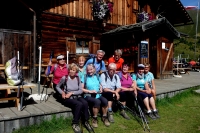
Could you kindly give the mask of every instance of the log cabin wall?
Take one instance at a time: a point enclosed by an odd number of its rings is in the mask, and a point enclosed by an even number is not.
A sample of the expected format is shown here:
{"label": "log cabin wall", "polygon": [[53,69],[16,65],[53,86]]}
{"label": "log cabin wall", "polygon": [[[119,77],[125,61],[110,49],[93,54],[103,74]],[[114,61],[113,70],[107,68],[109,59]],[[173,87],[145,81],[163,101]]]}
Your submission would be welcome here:
{"label": "log cabin wall", "polygon": [[[109,0],[114,3],[113,10],[111,14],[111,18],[103,27],[102,22],[94,21],[92,14],[92,0],[52,0],[50,1],[45,1],[42,8],[45,9],[41,16],[41,29],[42,29],[41,33],[43,52],[42,58],[43,62],[47,63],[49,59],[50,50],[54,50],[55,55],[61,53],[66,55],[67,44],[66,43],[66,37],[72,37],[78,39],[86,39],[89,43],[89,53],[96,53],[94,46],[95,47],[101,47],[97,45],[91,45],[95,40],[99,41],[102,33],[116,28],[121,25],[126,25],[136,23],[136,13],[139,12],[140,8],[138,4],[138,1],[134,0]],[[150,7],[148,5],[144,7],[146,11],[150,11]],[[71,55],[71,59],[73,59],[75,53],[69,51]],[[76,47],[75,48],[71,51],[75,51]],[[53,61],[55,62],[55,58]]]}
{"label": "log cabin wall", "polygon": [[[97,44],[100,45],[99,41],[102,33],[108,31],[117,27],[119,25],[111,24],[106,24],[105,28],[101,23],[94,21],[76,18],[63,15],[54,14],[45,12],[41,14],[41,29],[36,30],[39,32],[38,36],[41,36],[41,44],[36,43],[39,45],[42,45],[43,50],[42,55],[42,61],[46,64],[49,60],[49,56],[51,51],[54,50],[54,55],[62,54],[66,55],[67,47],[71,47],[69,50],[69,54],[72,55],[70,59],[74,58],[74,54],[76,54],[77,44],[79,40],[87,42],[87,45],[91,44],[93,45],[87,46],[89,50],[89,53],[96,53],[97,48],[100,48],[100,46],[96,46]],[[67,44],[67,38],[73,38],[77,41],[76,42]],[[56,62],[55,57],[52,62]]]}
{"label": "log cabin wall", "polygon": [[[46,4],[42,7],[45,9],[45,13],[46,12],[63,15],[72,17],[85,19],[89,20],[93,20],[92,11],[92,0],[51,0],[49,1],[45,0],[44,3]],[[111,18],[112,19],[108,20],[108,23],[120,25],[126,25],[134,23],[136,23],[136,14],[132,12],[134,8],[134,11],[138,11],[139,8],[137,0],[111,0],[109,1],[114,3],[113,10],[113,11],[111,14]],[[107,0],[103,0],[105,1]]]}

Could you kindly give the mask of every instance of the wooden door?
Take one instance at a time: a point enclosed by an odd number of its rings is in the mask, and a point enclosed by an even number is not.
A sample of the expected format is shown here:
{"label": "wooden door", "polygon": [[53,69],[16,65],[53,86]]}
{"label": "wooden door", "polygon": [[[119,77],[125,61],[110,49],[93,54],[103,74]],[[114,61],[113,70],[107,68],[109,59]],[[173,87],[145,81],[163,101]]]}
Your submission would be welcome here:
{"label": "wooden door", "polygon": [[164,78],[164,76],[172,75],[169,73],[172,73],[172,69],[173,61],[172,63],[173,53],[173,45],[172,41],[163,37],[161,37],[158,42],[157,47],[158,48],[157,51],[157,69],[158,67],[156,77],[160,78]]}

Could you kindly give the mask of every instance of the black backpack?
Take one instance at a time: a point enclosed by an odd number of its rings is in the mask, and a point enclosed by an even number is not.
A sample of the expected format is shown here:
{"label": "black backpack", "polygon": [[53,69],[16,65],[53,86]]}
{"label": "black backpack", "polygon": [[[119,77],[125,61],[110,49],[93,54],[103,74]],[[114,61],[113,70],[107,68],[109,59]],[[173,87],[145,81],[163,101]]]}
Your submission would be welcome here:
{"label": "black backpack", "polygon": [[[108,74],[107,72],[104,72],[102,74],[104,73],[105,77],[105,82],[107,82]],[[117,82],[117,74],[114,74],[114,77]]]}
{"label": "black backpack", "polygon": [[[67,74],[65,77],[64,88],[65,86],[67,91],[67,86],[68,76]],[[80,80],[78,76],[75,76],[75,78],[76,78],[78,82],[78,87],[80,84]]]}
{"label": "black backpack", "polygon": [[[92,64],[96,63],[95,62],[96,55],[94,54],[89,54],[88,59],[87,57],[84,65],[86,65],[86,64],[89,59],[93,58],[93,60]],[[102,59],[100,62],[100,70],[102,67]]]}

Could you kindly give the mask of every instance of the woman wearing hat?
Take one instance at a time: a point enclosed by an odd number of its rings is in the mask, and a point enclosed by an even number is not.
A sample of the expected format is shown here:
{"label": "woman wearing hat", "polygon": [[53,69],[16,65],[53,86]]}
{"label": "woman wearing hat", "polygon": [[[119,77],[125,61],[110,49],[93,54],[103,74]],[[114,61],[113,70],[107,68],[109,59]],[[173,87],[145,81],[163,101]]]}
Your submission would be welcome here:
{"label": "woman wearing hat", "polygon": [[[139,95],[142,99],[147,110],[147,114],[150,118],[155,119],[161,117],[158,114],[158,112],[155,105],[155,101],[151,93],[151,91],[149,87],[147,82],[144,77],[144,70],[145,66],[143,64],[139,64],[138,67],[137,73],[132,75],[132,78],[135,82],[136,80],[137,87],[136,87],[138,91],[137,90],[138,94],[138,97]],[[151,109],[152,107],[152,111]]]}
{"label": "woman wearing hat", "polygon": [[56,89],[56,85],[60,82],[60,80],[63,76],[68,75],[68,67],[65,61],[64,55],[60,54],[55,58],[57,59],[57,63],[53,65],[52,64],[51,60],[49,61],[48,66],[52,66],[51,67],[50,72],[48,72],[48,67],[46,69],[45,74],[48,75],[53,73],[53,82],[52,80],[53,84],[53,87],[56,92],[57,95],[58,93]]}

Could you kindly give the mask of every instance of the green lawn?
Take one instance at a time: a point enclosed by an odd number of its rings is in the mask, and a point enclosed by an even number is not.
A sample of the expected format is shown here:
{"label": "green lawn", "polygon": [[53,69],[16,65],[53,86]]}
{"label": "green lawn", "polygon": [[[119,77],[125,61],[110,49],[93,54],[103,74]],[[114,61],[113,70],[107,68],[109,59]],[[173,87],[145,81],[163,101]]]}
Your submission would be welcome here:
{"label": "green lawn", "polygon": [[[149,126],[152,133],[199,133],[200,131],[200,95],[194,92],[193,90],[197,88],[192,88],[172,98],[167,98],[157,101],[157,106],[159,110],[159,114],[162,118],[155,120],[150,120]],[[120,116],[118,112],[114,114],[115,122],[113,125],[112,123],[110,127],[105,127],[101,121],[100,117],[99,120],[99,127],[95,129],[95,133],[139,133],[144,132],[143,129],[142,125],[138,123],[134,117],[133,116],[131,120],[126,120]],[[62,118],[58,119],[53,118],[50,122],[43,122],[43,123],[39,125],[35,125],[20,129],[20,130],[13,132],[16,133],[73,133],[71,126],[71,118],[65,119]],[[84,133],[88,132],[84,128]]]}

